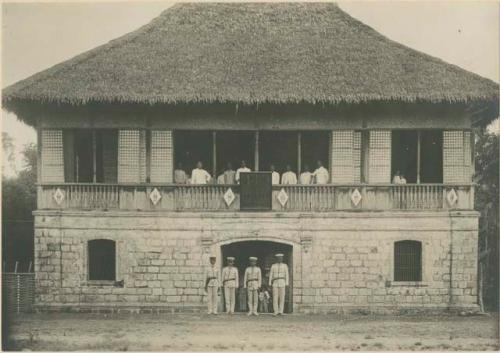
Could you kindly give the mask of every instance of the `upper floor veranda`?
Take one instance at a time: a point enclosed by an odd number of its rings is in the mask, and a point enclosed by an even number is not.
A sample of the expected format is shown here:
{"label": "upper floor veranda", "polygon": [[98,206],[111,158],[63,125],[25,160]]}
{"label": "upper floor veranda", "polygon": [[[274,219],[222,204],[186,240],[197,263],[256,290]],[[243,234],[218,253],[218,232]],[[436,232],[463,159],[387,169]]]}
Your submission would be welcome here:
{"label": "upper floor veranda", "polygon": [[[316,170],[319,160],[328,172],[326,183],[299,184],[273,184],[267,192],[270,196],[269,211],[322,212],[356,210],[469,210],[474,208],[473,162],[473,135],[469,118],[464,116],[453,119],[446,113],[441,120],[411,116],[402,122],[401,117],[389,114],[383,119],[366,120],[356,117],[333,120],[337,125],[328,124],[319,117],[316,122],[303,124],[304,119],[287,118],[290,124],[258,124],[250,125],[225,118],[225,125],[213,117],[205,121],[192,118],[186,123],[181,119],[166,126],[155,123],[154,116],[148,115],[149,123],[127,124],[92,118],[95,123],[82,121],[45,120],[38,124],[39,142],[38,209],[115,210],[146,211],[222,211],[233,212],[247,209],[249,194],[242,191],[238,182],[226,183],[221,177],[229,162],[236,171],[243,159],[251,171],[266,172],[273,166],[280,175],[288,168],[300,179],[300,172]],[[175,170],[183,170],[189,178],[198,161],[212,178],[204,185],[175,181]],[[407,184],[395,183],[394,175],[403,174]],[[241,111],[234,119],[241,119]],[[256,190],[255,196],[263,193]]]}

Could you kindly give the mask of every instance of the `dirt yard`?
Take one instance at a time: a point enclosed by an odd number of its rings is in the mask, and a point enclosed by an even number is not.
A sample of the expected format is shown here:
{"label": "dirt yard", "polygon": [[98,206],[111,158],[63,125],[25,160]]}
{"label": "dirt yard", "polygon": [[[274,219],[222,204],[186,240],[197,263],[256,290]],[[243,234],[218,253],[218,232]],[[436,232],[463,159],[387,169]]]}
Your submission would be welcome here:
{"label": "dirt yard", "polygon": [[145,315],[64,314],[34,314],[18,316],[9,327],[9,348],[16,350],[56,350],[174,351],[226,350],[235,351],[273,351],[291,350],[295,351],[320,350],[494,350],[498,348],[497,333],[498,316],[473,316],[469,317],[449,316],[347,316],[321,315],[292,315],[281,317],[266,315],[250,318],[241,314],[230,317],[223,315],[214,316],[191,314]]}

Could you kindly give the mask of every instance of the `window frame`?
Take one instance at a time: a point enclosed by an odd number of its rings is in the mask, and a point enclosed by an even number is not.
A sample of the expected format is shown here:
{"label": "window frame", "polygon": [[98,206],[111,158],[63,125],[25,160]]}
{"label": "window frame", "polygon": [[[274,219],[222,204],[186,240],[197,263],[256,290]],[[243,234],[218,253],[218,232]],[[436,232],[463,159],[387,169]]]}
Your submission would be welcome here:
{"label": "window frame", "polygon": [[[426,281],[428,277],[426,273],[425,260],[425,245],[424,241],[416,239],[409,239],[400,239],[392,241],[391,258],[391,273],[390,277],[392,280],[392,286],[426,286],[428,285]],[[420,280],[396,280],[396,244],[403,242],[409,242],[420,243]]]}

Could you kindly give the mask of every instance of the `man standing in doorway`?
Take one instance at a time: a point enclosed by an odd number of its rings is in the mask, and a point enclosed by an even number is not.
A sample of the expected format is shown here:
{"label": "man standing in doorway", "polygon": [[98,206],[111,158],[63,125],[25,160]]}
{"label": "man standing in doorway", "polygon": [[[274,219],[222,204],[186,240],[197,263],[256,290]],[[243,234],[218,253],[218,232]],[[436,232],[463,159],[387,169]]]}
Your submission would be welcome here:
{"label": "man standing in doorway", "polygon": [[227,257],[227,266],[223,268],[222,275],[222,284],[224,288],[224,292],[226,311],[227,314],[234,314],[235,304],[235,292],[239,285],[239,280],[238,269],[234,265],[235,257]]}
{"label": "man standing in doorway", "polygon": [[278,172],[276,172],[274,164],[272,164],[270,165],[270,169],[272,176],[272,185],[278,185],[280,182],[280,176]]}
{"label": "man standing in doorway", "polygon": [[216,266],[216,256],[210,256],[210,266],[207,270],[205,274],[205,291],[207,292],[208,314],[212,314],[217,315],[218,299],[218,292],[220,285],[219,278],[220,278],[218,269]]}
{"label": "man standing in doorway", "polygon": [[289,273],[287,264],[283,263],[283,259],[284,255],[280,253],[275,255],[277,262],[271,266],[269,281],[269,285],[272,286],[273,306],[274,316],[282,314],[283,316],[284,312],[285,292],[286,288],[289,284]]}
{"label": "man standing in doorway", "polygon": [[244,288],[247,288],[248,306],[248,316],[253,315],[258,316],[258,304],[259,300],[258,295],[259,295],[258,290],[261,286],[262,279],[261,270],[260,268],[256,266],[257,261],[257,257],[249,257],[250,266],[246,268],[244,276]]}
{"label": "man standing in doorway", "polygon": [[232,169],[232,165],[231,163],[227,163],[227,165],[226,169],[223,174],[223,178],[224,182],[223,183],[227,185],[231,185],[236,184],[236,178],[235,180],[236,172]]}
{"label": "man standing in doorway", "polygon": [[247,161],[243,160],[241,162],[240,168],[237,169],[235,177],[236,183],[238,183],[239,185],[240,179],[240,173],[245,172],[251,172],[251,169],[247,167],[246,162]]}
{"label": "man standing in doorway", "polygon": [[185,171],[184,172],[183,166],[181,162],[180,161],[177,165],[177,167],[174,171],[174,183],[179,184],[186,184],[188,179],[188,178]]}
{"label": "man standing in doorway", "polygon": [[320,160],[318,160],[317,163],[317,169],[313,172],[313,176],[314,184],[327,184],[329,180],[329,174],[326,168],[325,168]]}
{"label": "man standing in doorway", "polygon": [[288,164],[286,166],[286,172],[282,174],[281,184],[286,185],[293,185],[297,184],[297,177],[295,173],[291,170],[291,166]]}
{"label": "man standing in doorway", "polygon": [[299,177],[299,183],[302,185],[308,185],[312,183],[312,173],[311,173],[308,165],[306,164],[304,167],[302,172]]}
{"label": "man standing in doorway", "polygon": [[193,169],[191,176],[191,184],[197,184],[201,185],[204,184],[208,184],[211,179],[211,177],[209,173],[204,169],[203,170],[203,165],[201,161],[198,161],[195,169]]}

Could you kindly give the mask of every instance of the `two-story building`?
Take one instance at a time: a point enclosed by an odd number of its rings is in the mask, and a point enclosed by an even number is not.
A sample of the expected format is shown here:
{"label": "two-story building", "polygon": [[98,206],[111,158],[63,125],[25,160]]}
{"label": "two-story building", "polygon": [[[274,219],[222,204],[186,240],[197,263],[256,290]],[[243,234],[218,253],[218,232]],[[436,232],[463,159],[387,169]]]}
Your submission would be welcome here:
{"label": "two-story building", "polygon": [[[474,211],[474,126],[498,117],[498,84],[392,41],[328,3],[185,3],[173,6],[144,27],[4,89],[3,105],[38,131],[38,208],[35,212],[35,240],[36,304],[40,309],[173,311],[204,309],[203,271],[211,254],[216,254],[221,267],[226,256],[233,255],[242,272],[250,255],[258,256],[264,275],[273,261],[273,253],[283,252],[290,267],[291,284],[287,292],[287,312],[326,312],[346,310],[391,311],[403,309],[474,309],[477,305],[477,268],[478,212]],[[174,165],[190,174],[199,160],[215,180],[229,162],[236,168],[243,159],[254,173],[245,175],[240,184],[174,184]],[[270,185],[268,172],[272,164],[282,174],[287,164],[297,175],[308,168],[312,172],[320,160],[329,172],[327,184]],[[392,183],[395,174],[403,174],[407,184]]]}

